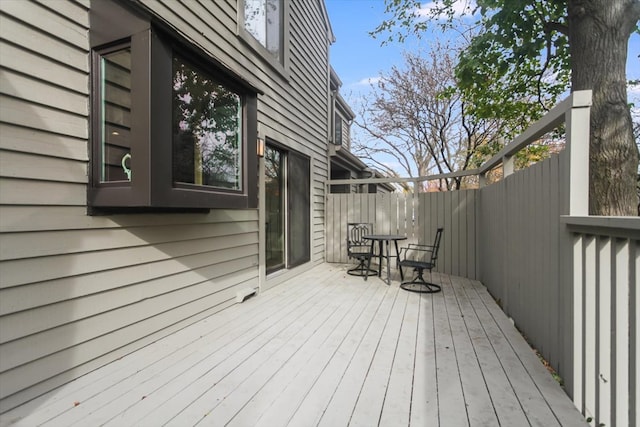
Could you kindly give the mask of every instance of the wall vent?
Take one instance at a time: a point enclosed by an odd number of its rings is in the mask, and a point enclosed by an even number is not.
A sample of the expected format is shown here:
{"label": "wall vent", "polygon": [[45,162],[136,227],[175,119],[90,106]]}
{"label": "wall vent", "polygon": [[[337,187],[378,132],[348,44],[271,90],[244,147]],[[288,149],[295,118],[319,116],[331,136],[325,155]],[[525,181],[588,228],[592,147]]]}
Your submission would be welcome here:
{"label": "wall vent", "polygon": [[257,295],[258,288],[246,288],[242,290],[241,290],[236,293],[236,301],[237,303],[241,303],[245,301],[253,296]]}

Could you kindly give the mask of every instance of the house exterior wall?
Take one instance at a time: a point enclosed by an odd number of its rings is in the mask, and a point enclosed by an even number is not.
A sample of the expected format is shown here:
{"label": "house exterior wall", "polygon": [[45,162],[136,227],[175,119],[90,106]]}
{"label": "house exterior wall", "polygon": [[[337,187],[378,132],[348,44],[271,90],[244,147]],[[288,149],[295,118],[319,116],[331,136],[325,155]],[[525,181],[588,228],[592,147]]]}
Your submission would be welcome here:
{"label": "house exterior wall", "polygon": [[335,120],[340,122],[339,128],[340,138],[337,142],[345,149],[350,151],[350,145],[351,141],[350,134],[350,124],[349,122],[340,111],[337,111]]}
{"label": "house exterior wall", "polygon": [[[167,213],[87,215],[89,156],[89,89],[90,85],[89,0],[54,2],[0,1],[0,330],[0,413],[37,396],[178,329],[234,304],[237,291],[278,283],[297,271],[284,272],[278,279],[268,280],[260,267],[260,212],[256,209],[233,210],[217,209],[202,213]],[[158,1],[140,1],[142,9],[264,92],[258,99],[258,133],[311,158],[311,261],[297,270],[308,268],[324,260],[324,182],[328,177],[328,50],[330,42],[323,1],[290,2],[288,6],[287,59],[284,73],[275,69],[238,36],[238,0],[207,2]]]}

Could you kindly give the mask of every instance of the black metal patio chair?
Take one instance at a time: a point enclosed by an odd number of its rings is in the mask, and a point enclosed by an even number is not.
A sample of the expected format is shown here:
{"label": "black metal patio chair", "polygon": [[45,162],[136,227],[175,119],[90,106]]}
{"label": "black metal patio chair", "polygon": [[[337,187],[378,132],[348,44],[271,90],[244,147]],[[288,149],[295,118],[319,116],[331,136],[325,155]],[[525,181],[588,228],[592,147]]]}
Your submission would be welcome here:
{"label": "black metal patio chair", "polygon": [[372,245],[370,241],[364,239],[365,235],[373,234],[373,224],[369,223],[347,223],[347,251],[349,259],[354,259],[358,261],[358,265],[346,272],[351,275],[365,277],[365,281],[368,276],[378,275],[377,271],[368,267],[369,260],[373,255]]}
{"label": "black metal patio chair", "polygon": [[409,244],[408,247],[401,248],[400,254],[399,267],[402,273],[402,267],[413,268],[417,276],[410,281],[401,282],[401,288],[409,291],[423,293],[435,293],[441,291],[441,286],[437,284],[425,280],[423,275],[425,270],[429,270],[430,277],[433,268],[435,268],[443,229],[438,227],[433,245]]}

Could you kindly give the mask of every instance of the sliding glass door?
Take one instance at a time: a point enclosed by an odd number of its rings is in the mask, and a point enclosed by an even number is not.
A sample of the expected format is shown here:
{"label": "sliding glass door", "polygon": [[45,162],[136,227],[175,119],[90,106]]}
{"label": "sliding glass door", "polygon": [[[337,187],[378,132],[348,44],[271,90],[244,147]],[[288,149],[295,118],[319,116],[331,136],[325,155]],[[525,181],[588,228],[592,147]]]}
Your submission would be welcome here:
{"label": "sliding glass door", "polygon": [[288,161],[287,179],[288,209],[288,267],[293,267],[309,261],[310,257],[310,166],[309,159],[296,153],[290,152],[287,157]]}
{"label": "sliding glass door", "polygon": [[297,153],[285,150],[272,145],[267,145],[265,152],[265,174],[266,238],[266,268],[268,273],[285,268],[290,268],[309,261],[310,257],[310,163],[308,158]]}

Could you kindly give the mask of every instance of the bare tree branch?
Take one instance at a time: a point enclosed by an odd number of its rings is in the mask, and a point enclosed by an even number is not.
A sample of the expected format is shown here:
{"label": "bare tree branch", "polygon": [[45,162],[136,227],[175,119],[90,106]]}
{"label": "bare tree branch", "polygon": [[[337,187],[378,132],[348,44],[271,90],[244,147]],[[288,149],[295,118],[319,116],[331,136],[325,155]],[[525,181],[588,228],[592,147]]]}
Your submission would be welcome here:
{"label": "bare tree branch", "polygon": [[[405,53],[403,68],[393,67],[373,88],[372,94],[361,107],[362,111],[355,123],[364,133],[363,139],[353,143],[354,151],[372,165],[388,174],[393,169],[388,162],[393,161],[403,174],[412,177],[428,175],[434,173],[443,174],[469,168],[479,145],[489,142],[500,128],[499,124],[491,122],[480,122],[469,116],[464,101],[455,88],[455,52],[439,44],[426,56]],[[463,183],[459,177],[442,181],[442,187],[459,189]]]}

